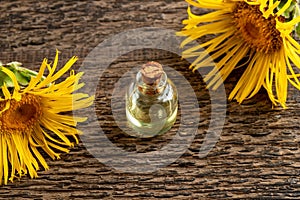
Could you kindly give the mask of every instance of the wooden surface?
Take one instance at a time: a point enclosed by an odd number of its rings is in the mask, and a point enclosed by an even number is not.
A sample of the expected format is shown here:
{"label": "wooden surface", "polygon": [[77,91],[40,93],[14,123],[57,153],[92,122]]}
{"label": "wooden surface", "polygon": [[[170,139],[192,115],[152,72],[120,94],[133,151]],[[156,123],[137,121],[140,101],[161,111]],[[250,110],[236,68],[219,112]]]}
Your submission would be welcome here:
{"label": "wooden surface", "polygon": [[[199,74],[188,72],[188,63],[177,55],[157,50],[140,50],[122,56],[116,60],[107,69],[97,85],[96,112],[100,125],[112,142],[117,146],[127,151],[140,153],[154,151],[168,143],[178,127],[178,121],[171,132],[161,137],[146,140],[130,138],[116,125],[110,107],[110,100],[114,85],[123,74],[132,68],[150,60],[158,61],[173,68],[184,76],[190,83],[198,97],[201,117],[198,133],[188,150],[181,157],[171,164],[155,172],[138,174],[121,172],[103,164],[93,157],[82,142],[71,150],[69,154],[61,154],[61,160],[53,161],[46,156],[50,169],[46,171],[40,171],[37,179],[23,178],[0,188],[0,199],[144,199],[241,199],[300,199],[300,155],[299,145],[300,93],[291,88],[288,103],[288,109],[272,108],[263,89],[254,98],[239,106],[236,102],[228,102],[226,121],[219,141],[207,157],[199,159],[198,153],[209,125],[211,107],[208,92]],[[81,58],[74,68],[79,68],[83,60],[91,50],[105,39],[123,31],[135,28],[152,26],[172,29],[178,32],[182,27],[181,20],[185,18],[187,5],[184,1],[157,0],[148,2],[141,1],[38,1],[0,1],[0,60],[5,63],[16,59],[32,69],[37,69],[43,58],[48,57],[51,61],[57,47],[61,52],[61,64],[74,54]],[[231,76],[225,85],[227,93],[231,90],[242,70],[241,69]]]}

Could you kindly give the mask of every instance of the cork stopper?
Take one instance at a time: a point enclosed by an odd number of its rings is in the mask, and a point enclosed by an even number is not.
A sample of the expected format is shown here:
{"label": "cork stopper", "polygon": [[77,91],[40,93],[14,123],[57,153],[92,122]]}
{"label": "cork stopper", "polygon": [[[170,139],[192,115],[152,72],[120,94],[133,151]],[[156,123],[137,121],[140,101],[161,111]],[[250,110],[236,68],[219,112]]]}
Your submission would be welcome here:
{"label": "cork stopper", "polygon": [[143,82],[149,85],[155,85],[159,83],[161,77],[164,72],[161,64],[160,64],[156,62],[152,61],[142,65],[141,74],[142,74],[142,78]]}

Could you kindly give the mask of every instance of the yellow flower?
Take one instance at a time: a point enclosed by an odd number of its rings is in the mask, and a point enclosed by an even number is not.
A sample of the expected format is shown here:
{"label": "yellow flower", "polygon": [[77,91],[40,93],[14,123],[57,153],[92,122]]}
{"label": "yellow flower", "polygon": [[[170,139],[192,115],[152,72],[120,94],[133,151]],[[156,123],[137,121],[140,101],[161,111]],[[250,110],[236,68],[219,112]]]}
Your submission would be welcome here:
{"label": "yellow flower", "polygon": [[[53,159],[58,159],[60,154],[55,151],[68,152],[68,147],[74,145],[67,136],[72,136],[78,144],[77,134],[82,133],[75,127],[78,122],[84,122],[86,118],[70,116],[65,114],[68,112],[90,106],[93,102],[94,98],[82,93],[72,93],[85,85],[82,83],[79,84],[79,80],[83,73],[75,74],[73,70],[68,78],[59,83],[53,83],[70,69],[72,65],[76,62],[77,57],[73,57],[66,63],[64,67],[55,73],[58,61],[58,52],[57,52],[52,68],[45,58],[36,77],[32,77],[26,87],[20,86],[14,73],[6,67],[1,67],[0,71],[8,75],[13,83],[13,88],[7,87],[5,83],[1,88],[3,96],[0,99],[0,184],[7,184],[8,180],[12,181],[17,176],[21,176],[27,174],[32,178],[37,177],[37,171],[40,165],[46,170],[48,166],[45,160],[38,150],[42,149]],[[46,77],[42,77],[46,68],[48,69],[49,73]]]}
{"label": "yellow flower", "polygon": [[[299,74],[296,74],[293,68],[293,64],[300,69],[300,45],[295,41],[291,35],[296,24],[300,22],[300,17],[287,21],[281,16],[289,7],[293,0],[287,0],[284,5],[279,7],[280,1],[260,0],[200,0],[196,1],[190,0],[185,0],[192,6],[204,9],[211,9],[215,11],[199,16],[193,14],[189,6],[188,11],[189,19],[182,21],[185,26],[179,35],[188,37],[182,43],[182,47],[194,40],[198,39],[204,36],[216,34],[214,38],[206,42],[188,49],[183,52],[183,58],[189,58],[196,57],[190,67],[194,70],[207,66],[206,53],[209,53],[212,59],[215,60],[215,68],[207,74],[204,80],[209,83],[207,87],[218,88],[234,69],[242,65],[248,64],[246,69],[233,90],[229,96],[229,100],[236,99],[240,104],[244,100],[253,97],[260,89],[263,86],[268,93],[270,99],[274,105],[280,104],[286,108],[286,103],[288,86],[288,82],[300,90]],[[247,63],[241,63],[242,58],[249,56]],[[216,75],[219,70],[220,76]],[[200,48],[205,48],[205,52]]]}

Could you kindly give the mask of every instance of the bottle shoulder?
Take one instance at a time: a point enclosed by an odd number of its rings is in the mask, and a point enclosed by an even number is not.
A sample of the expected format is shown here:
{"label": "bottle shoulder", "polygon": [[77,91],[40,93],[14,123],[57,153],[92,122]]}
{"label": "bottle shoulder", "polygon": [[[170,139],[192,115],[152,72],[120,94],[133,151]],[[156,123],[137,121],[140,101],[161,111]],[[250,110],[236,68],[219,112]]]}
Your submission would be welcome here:
{"label": "bottle shoulder", "polygon": [[176,102],[178,97],[177,90],[177,89],[174,84],[170,79],[168,79],[165,89],[162,91],[158,97],[158,99],[167,101],[168,100],[176,100]]}

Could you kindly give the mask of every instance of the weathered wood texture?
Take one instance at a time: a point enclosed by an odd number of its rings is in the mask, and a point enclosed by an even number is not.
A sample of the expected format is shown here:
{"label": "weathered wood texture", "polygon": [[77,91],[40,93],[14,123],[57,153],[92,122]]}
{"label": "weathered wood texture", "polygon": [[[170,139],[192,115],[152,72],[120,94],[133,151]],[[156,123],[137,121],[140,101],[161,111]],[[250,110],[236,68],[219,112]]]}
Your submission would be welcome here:
{"label": "weathered wood texture", "polygon": [[[242,198],[281,199],[300,199],[300,166],[299,131],[300,93],[291,89],[288,104],[288,109],[272,108],[264,90],[241,106],[234,102],[228,102],[226,121],[219,141],[206,158],[199,158],[198,153],[209,125],[211,107],[208,92],[199,74],[193,74],[187,69],[188,63],[176,55],[158,50],[141,50],[124,55],[113,62],[97,84],[96,112],[100,125],[112,142],[117,146],[127,151],[140,153],[154,151],[165,145],[174,136],[178,123],[171,132],[163,136],[147,140],[135,139],[127,136],[116,126],[110,107],[110,100],[114,85],[123,74],[130,70],[132,66],[137,66],[149,60],[155,60],[174,68],[188,80],[198,96],[201,117],[198,133],[188,150],[173,163],[155,172],[142,174],[124,173],[113,169],[101,163],[91,155],[82,142],[70,150],[70,154],[62,154],[60,160],[54,161],[46,156],[51,170],[40,171],[37,179],[23,178],[0,188],[0,199],[142,199],[163,198],[184,199],[238,199]],[[43,58],[47,57],[52,60],[56,48],[61,51],[62,63],[74,54],[81,57],[75,68],[78,68],[90,51],[105,39],[113,35],[133,28],[154,26],[172,29],[176,31],[182,29],[181,20],[185,18],[187,5],[184,1],[157,0],[148,2],[143,1],[40,1],[0,1],[0,60],[4,62],[18,60],[33,69],[37,69]],[[231,76],[225,85],[227,93],[231,90],[242,69]]]}

